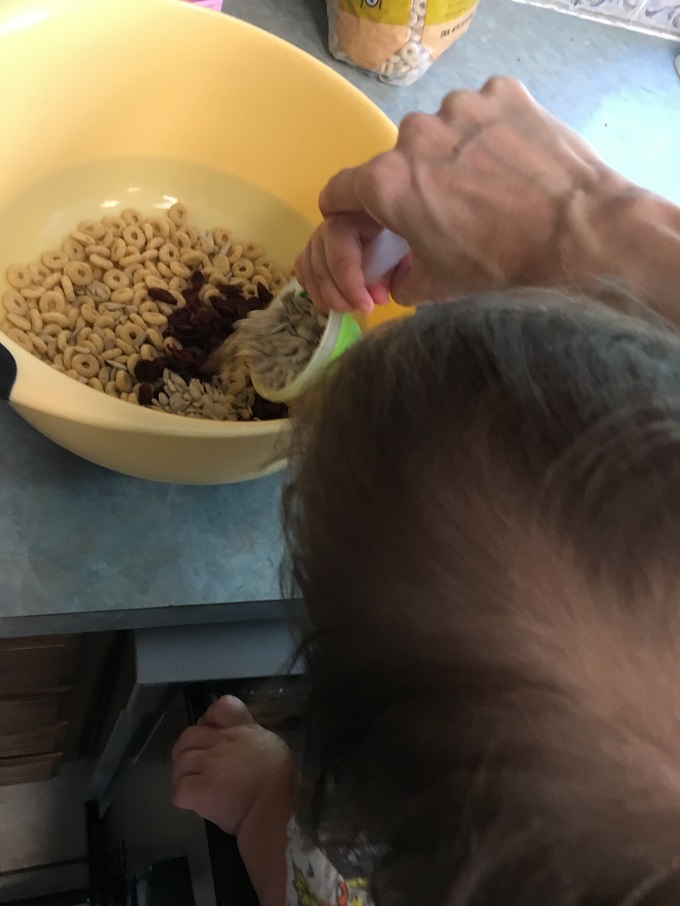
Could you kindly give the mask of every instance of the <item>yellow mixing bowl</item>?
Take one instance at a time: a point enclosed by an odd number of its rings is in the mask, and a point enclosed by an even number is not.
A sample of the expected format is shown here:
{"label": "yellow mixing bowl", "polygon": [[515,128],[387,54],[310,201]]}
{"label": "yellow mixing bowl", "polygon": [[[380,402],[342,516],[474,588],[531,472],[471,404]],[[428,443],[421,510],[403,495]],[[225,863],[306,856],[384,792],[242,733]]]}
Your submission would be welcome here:
{"label": "yellow mixing bowl", "polygon": [[[331,174],[393,146],[396,128],[373,104],[332,70],[290,45],[240,21],[175,0],[1,0],[0,5],[0,111],[4,139],[0,146],[0,299],[6,289],[5,270],[13,262],[26,263],[62,241],[80,219],[101,217],[132,205],[151,215],[180,199],[187,204],[194,224],[205,227],[230,226],[243,236],[261,241],[273,257],[289,265],[319,219],[316,196]],[[9,393],[13,358],[17,372],[9,401],[30,424],[64,447],[96,463],[127,474],[162,481],[207,484],[246,480],[282,465],[288,421],[228,423],[190,419],[137,407],[81,384],[51,368],[0,333],[6,352],[0,356],[0,395]],[[380,319],[404,313],[396,305],[379,312]]]}

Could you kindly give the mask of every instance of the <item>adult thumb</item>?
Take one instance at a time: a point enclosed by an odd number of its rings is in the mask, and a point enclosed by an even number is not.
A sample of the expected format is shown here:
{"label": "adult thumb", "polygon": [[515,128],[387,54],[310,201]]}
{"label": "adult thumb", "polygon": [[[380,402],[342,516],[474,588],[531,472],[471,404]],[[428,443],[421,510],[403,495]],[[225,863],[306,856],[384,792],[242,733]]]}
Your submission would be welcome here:
{"label": "adult thumb", "polygon": [[415,306],[438,298],[436,288],[426,268],[412,255],[407,255],[399,264],[392,273],[389,287],[392,298],[399,304],[405,306]]}

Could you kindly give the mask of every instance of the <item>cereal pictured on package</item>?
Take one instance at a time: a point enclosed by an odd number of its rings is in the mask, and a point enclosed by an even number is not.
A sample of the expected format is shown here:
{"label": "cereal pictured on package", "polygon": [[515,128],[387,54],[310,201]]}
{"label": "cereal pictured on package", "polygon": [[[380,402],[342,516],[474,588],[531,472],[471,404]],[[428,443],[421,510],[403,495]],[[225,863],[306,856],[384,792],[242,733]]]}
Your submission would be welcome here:
{"label": "cereal pictured on package", "polygon": [[350,63],[375,74],[381,81],[395,85],[408,86],[418,79],[441,53],[465,33],[472,19],[479,0],[327,0],[330,52],[339,60]]}

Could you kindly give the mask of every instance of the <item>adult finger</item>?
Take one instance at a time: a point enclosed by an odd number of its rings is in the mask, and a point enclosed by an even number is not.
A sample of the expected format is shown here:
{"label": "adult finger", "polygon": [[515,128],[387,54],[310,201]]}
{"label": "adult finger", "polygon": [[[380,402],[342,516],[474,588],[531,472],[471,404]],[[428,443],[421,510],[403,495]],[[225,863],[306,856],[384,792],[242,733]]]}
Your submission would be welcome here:
{"label": "adult finger", "polygon": [[406,260],[401,262],[393,275],[390,290],[392,296],[399,304],[407,306],[416,306],[428,301],[436,302],[452,300],[466,293],[488,291],[493,285],[488,275],[474,264],[465,264],[462,260],[453,277],[449,274],[433,277],[431,269],[415,258],[410,262]]}
{"label": "adult finger", "polygon": [[390,224],[383,218],[390,215],[391,201],[408,183],[408,167],[401,154],[391,150],[378,155],[358,167],[342,170],[331,178],[319,195],[319,208],[324,217],[336,214],[358,212],[365,212],[382,226],[390,228]]}
{"label": "adult finger", "polygon": [[389,172],[384,175],[388,183],[394,178],[393,174],[399,172],[400,160],[424,160],[434,157],[446,157],[455,152],[463,141],[469,127],[466,122],[460,124],[447,122],[439,115],[418,112],[409,114],[400,123],[398,137],[395,149],[397,153],[383,161],[378,161],[376,168],[380,177],[389,166]]}
{"label": "adult finger", "polygon": [[518,80],[508,76],[500,75],[493,75],[488,78],[481,88],[479,93],[483,95],[530,98],[533,102],[533,97],[525,86]]}
{"label": "adult finger", "polygon": [[397,267],[393,273],[390,284],[390,293],[397,303],[406,306],[413,306],[429,301],[436,301],[440,296],[428,272],[419,262],[408,256]]}
{"label": "adult finger", "polygon": [[530,106],[537,108],[540,106],[523,83],[511,77],[499,75],[489,77],[480,90],[479,94],[486,98],[490,98],[504,102],[521,103],[526,104],[528,101]]}
{"label": "adult finger", "polygon": [[479,126],[499,116],[499,109],[517,105],[539,109],[539,105],[522,83],[514,79],[502,76],[493,76],[487,80],[479,91],[459,90],[448,93],[442,100],[437,116],[450,124],[457,124],[468,127]]}
{"label": "adult finger", "polygon": [[326,218],[333,214],[363,210],[363,205],[358,194],[358,182],[357,175],[360,167],[342,169],[330,179],[319,195],[318,205],[322,216]]}
{"label": "adult finger", "polygon": [[474,126],[478,126],[487,119],[489,103],[482,96],[481,92],[465,90],[456,90],[445,95],[437,112],[437,119],[446,123],[449,127],[454,126],[462,130],[468,130]]}

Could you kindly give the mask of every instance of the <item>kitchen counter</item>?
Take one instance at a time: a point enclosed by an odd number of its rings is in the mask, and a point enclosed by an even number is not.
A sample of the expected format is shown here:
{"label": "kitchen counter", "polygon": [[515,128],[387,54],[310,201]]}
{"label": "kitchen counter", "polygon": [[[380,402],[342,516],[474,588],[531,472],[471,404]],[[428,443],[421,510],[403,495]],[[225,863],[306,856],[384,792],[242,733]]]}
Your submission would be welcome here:
{"label": "kitchen counter", "polygon": [[541,104],[585,137],[610,165],[635,181],[680,203],[680,85],[673,63],[680,46],[674,42],[507,0],[482,0],[468,32],[439,58],[425,76],[407,89],[386,85],[347,65],[336,61],[328,54],[325,0],[223,0],[223,10],[273,32],[327,63],[370,97],[395,123],[412,110],[435,112],[443,95],[454,89],[478,89],[491,75],[504,74],[521,80]]}
{"label": "kitchen counter", "polygon": [[[241,484],[203,487],[170,485],[132,478],[98,467],[58,447],[22,420],[8,405],[0,405],[0,577],[0,636],[106,628],[126,628],[189,621],[186,605],[249,602],[246,614],[238,605],[230,609],[229,619],[268,617],[279,613],[278,571],[282,548],[279,520],[280,474]],[[227,618],[226,607],[217,607],[218,615],[207,609],[202,619]]]}
{"label": "kitchen counter", "polygon": [[[283,546],[278,522],[281,475],[223,487],[186,487],[158,484],[125,477],[85,462],[48,441],[5,406],[0,407],[0,636],[159,626],[230,620],[278,619],[284,614],[277,577]],[[324,60],[370,96],[396,122],[411,109],[434,111],[445,91],[462,87],[476,88],[491,74],[502,72],[521,78],[542,103],[577,129],[598,148],[607,161],[633,179],[680,202],[680,83],[673,69],[674,44],[503,0],[483,0],[469,33],[437,62],[427,75],[408,90],[386,86],[328,57],[324,0],[225,0],[225,10],[278,34]]]}

